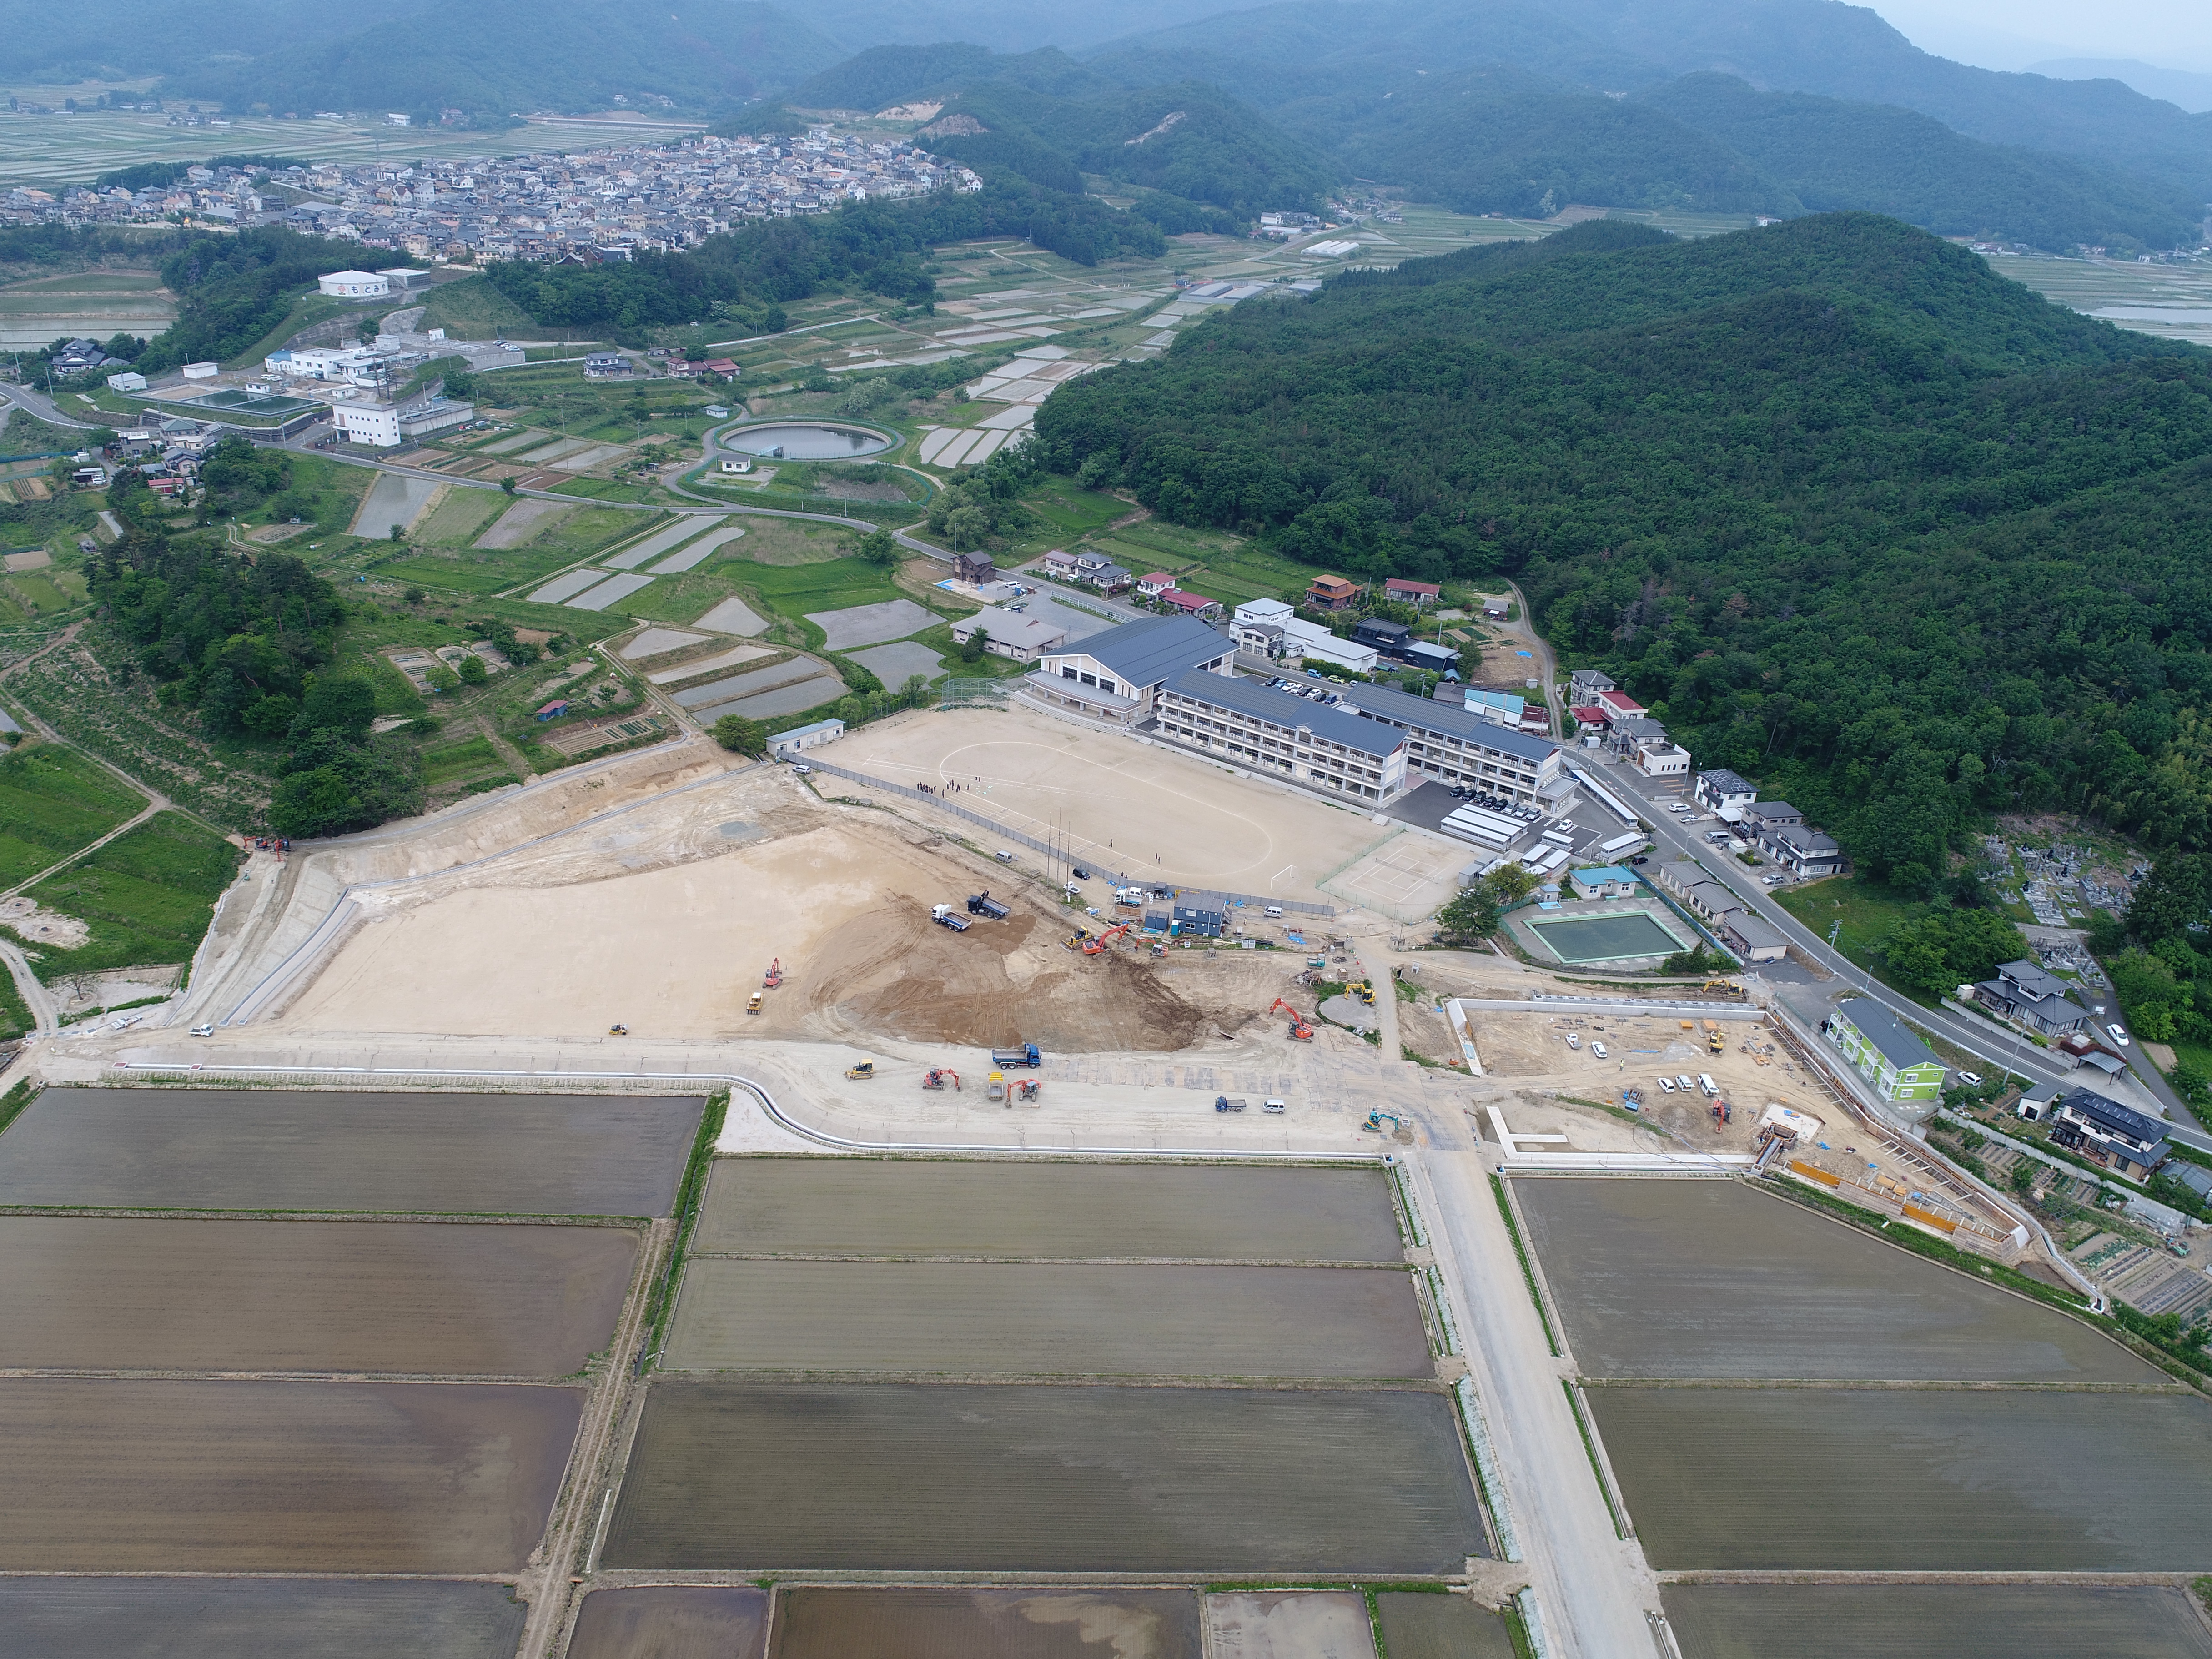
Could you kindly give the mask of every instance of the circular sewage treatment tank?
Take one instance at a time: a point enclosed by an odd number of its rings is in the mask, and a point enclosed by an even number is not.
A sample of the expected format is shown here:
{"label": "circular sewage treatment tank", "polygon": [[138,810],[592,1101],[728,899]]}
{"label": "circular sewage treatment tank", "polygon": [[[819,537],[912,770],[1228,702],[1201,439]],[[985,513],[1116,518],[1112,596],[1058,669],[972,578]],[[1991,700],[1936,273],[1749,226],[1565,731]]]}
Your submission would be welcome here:
{"label": "circular sewage treatment tank", "polygon": [[784,459],[797,461],[848,459],[881,453],[895,447],[895,440],[869,429],[816,422],[781,422],[745,428],[721,437],[723,448],[762,458]]}

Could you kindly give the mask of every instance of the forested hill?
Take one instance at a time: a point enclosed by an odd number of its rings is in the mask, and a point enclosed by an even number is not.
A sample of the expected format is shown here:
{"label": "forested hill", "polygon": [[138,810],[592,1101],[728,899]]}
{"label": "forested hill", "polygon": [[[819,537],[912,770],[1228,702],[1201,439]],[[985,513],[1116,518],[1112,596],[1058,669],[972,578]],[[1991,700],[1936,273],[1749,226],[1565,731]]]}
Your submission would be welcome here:
{"label": "forested hill", "polygon": [[1599,221],[1550,239],[1338,277],[1307,300],[1248,303],[1188,334],[1167,356],[1072,383],[1040,410],[1037,434],[1051,464],[1124,484],[1169,519],[1237,526],[1354,575],[1515,573],[1549,637],[1576,661],[1598,664],[1645,700],[1705,765],[1733,765],[1833,828],[1867,868],[1911,881],[1942,866],[1942,843],[1976,811],[2063,803],[2099,810],[2158,842],[2203,846],[2211,834],[2212,577],[2203,556],[2212,517],[2212,358],[2075,315],[1995,275],[1975,256],[1890,220],[1838,214],[1690,244]]}

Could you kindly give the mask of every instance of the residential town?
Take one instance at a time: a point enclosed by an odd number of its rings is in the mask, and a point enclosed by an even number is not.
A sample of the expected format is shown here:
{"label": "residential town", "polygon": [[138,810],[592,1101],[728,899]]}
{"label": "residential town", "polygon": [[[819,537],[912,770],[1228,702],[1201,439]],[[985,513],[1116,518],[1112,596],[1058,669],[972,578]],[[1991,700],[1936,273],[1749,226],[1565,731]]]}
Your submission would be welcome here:
{"label": "residential town", "polygon": [[844,204],[981,187],[968,168],[946,166],[908,143],[818,126],[795,138],[708,136],[570,153],[282,167],[272,172],[196,166],[176,185],[144,189],[11,190],[0,204],[0,224],[132,224],[181,221],[233,228],[271,224],[424,258],[546,260],[688,248],[742,222],[821,213]]}

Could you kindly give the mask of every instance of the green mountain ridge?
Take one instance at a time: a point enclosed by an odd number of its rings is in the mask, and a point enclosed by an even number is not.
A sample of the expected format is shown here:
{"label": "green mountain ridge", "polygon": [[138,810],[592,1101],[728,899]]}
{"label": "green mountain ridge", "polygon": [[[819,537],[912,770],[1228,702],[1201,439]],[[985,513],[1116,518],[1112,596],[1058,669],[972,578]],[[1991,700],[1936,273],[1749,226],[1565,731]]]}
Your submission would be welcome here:
{"label": "green mountain ridge", "polygon": [[176,71],[162,85],[166,95],[216,100],[234,110],[309,112],[319,109],[431,112],[453,107],[479,119],[547,109],[572,112],[612,107],[618,94],[634,108],[651,108],[658,99],[690,111],[719,111],[793,82],[838,59],[840,50],[832,41],[772,5],[726,3],[672,15],[603,0],[472,0],[466,7],[377,23],[337,40],[289,46],[241,63],[210,64]]}
{"label": "green mountain ridge", "polygon": [[1162,359],[1085,378],[1051,398],[1036,420],[1044,459],[1121,484],[1164,518],[1258,532],[1288,554],[1360,576],[1516,574],[1551,640],[1644,698],[1698,760],[1758,777],[1836,831],[1868,872],[1915,885],[1942,868],[1947,839],[1984,811],[2089,805],[2147,834],[2203,836],[2212,821],[2212,779],[2177,734],[2184,714],[2212,702],[2212,581],[2202,568],[2201,527],[2212,514],[2212,360],[2074,314],[1994,274],[1975,256],[1890,219],[1829,215],[1688,244],[1616,222],[1331,281],[1309,300],[1247,305],[1190,331]]}

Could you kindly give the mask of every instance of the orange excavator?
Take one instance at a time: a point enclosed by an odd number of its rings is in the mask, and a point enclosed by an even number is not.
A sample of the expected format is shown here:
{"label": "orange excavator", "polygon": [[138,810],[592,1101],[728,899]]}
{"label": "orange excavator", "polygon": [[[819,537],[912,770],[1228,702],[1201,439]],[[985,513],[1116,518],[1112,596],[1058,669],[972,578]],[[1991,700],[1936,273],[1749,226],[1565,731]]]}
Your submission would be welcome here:
{"label": "orange excavator", "polygon": [[1312,1026],[1305,1022],[1297,1010],[1282,999],[1278,998],[1269,1011],[1271,1015],[1279,1011],[1289,1017],[1288,1036],[1291,1040],[1299,1042],[1310,1042],[1314,1035]]}
{"label": "orange excavator", "polygon": [[763,978],[763,988],[770,989],[779,988],[784,979],[779,957],[773,960]]}
{"label": "orange excavator", "polygon": [[1084,955],[1091,957],[1103,953],[1114,941],[1129,933],[1133,927],[1133,923],[1123,923],[1110,928],[1083,944],[1081,948]]}
{"label": "orange excavator", "polygon": [[956,1071],[946,1067],[933,1067],[927,1071],[922,1081],[924,1090],[939,1091],[949,1085],[957,1092],[962,1089],[960,1076]]}

